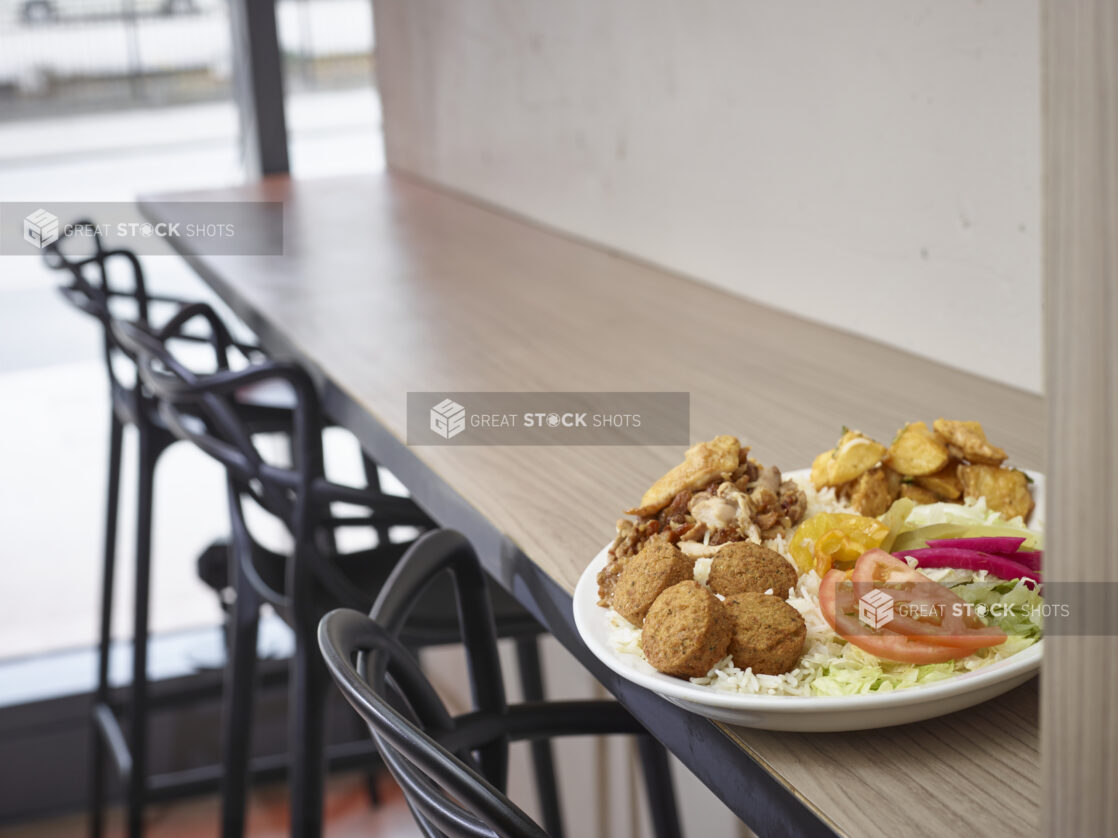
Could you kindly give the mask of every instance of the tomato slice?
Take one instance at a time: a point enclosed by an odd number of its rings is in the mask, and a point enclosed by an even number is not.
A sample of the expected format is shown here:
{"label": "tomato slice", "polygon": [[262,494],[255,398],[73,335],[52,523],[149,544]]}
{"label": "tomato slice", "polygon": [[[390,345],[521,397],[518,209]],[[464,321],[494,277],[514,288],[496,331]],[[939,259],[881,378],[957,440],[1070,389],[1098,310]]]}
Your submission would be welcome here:
{"label": "tomato slice", "polygon": [[881,550],[870,550],[861,556],[853,569],[852,577],[856,594],[862,596],[875,589],[885,590],[893,602],[893,616],[887,625],[888,630],[911,637],[918,637],[928,644],[960,647],[972,651],[1005,642],[1006,636],[997,626],[985,626],[964,600],[949,589],[933,581],[901,560]]}
{"label": "tomato slice", "polygon": [[[850,582],[842,571],[832,570],[821,581],[819,598],[824,618],[839,635],[854,645],[883,659],[918,664],[942,662],[967,656],[977,650],[1005,642],[1006,636],[997,626],[985,626],[958,595],[884,551],[875,549],[866,552],[859,558],[850,574]],[[872,605],[887,608],[887,618],[875,628],[867,624],[858,615],[863,598],[881,591]]]}
{"label": "tomato slice", "polygon": [[880,549],[865,551],[856,563],[852,575],[853,581],[857,583],[880,584],[889,586],[930,582],[928,577],[911,567],[905,562]]}
{"label": "tomato slice", "polygon": [[837,633],[853,645],[882,659],[915,664],[939,663],[966,656],[971,651],[957,647],[933,645],[911,637],[884,629],[872,630],[861,623],[857,617],[857,599],[850,585],[839,586],[846,581],[843,571],[833,570],[826,574],[820,584],[819,593],[820,605],[825,619]]}

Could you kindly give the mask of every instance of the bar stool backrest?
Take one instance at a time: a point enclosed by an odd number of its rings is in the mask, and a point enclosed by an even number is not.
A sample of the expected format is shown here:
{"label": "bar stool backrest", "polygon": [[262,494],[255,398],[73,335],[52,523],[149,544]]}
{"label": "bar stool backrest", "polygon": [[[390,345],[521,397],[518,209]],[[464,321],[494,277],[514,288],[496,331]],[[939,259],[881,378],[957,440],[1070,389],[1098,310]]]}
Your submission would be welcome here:
{"label": "bar stool backrest", "polygon": [[[112,331],[119,344],[136,359],[141,381],[157,402],[160,415],[175,435],[188,440],[223,465],[233,486],[234,537],[243,521],[240,498],[247,495],[286,526],[295,542],[295,554],[315,552],[301,549],[315,536],[313,523],[332,498],[319,497],[314,490],[335,487],[324,479],[321,414],[313,383],[304,369],[297,364],[269,360],[231,371],[225,354],[231,341],[218,317],[204,304],[188,305],[156,332],[139,322],[112,320]],[[237,391],[270,382],[282,382],[294,395],[290,433],[292,458],[290,465],[268,462],[255,445],[252,432],[238,408]],[[207,321],[216,360],[213,372],[199,373],[178,359],[170,347],[186,323],[196,319]],[[323,569],[328,577],[341,575],[328,567]],[[341,577],[334,582],[348,586]]]}
{"label": "bar stool backrest", "polygon": [[[469,543],[457,532],[442,529],[422,536],[394,569],[369,617],[352,610],[334,610],[319,623],[319,643],[328,667],[346,699],[365,720],[385,762],[403,790],[419,826],[427,836],[545,838],[546,833],[503,793],[507,780],[507,733],[501,724],[507,708],[497,649],[493,617],[481,568]],[[415,660],[397,638],[410,610],[436,575],[449,571],[454,581],[476,712],[453,719]]]}
{"label": "bar stool backrest", "polygon": [[[314,382],[303,367],[293,362],[266,360],[233,371],[226,360],[231,339],[216,315],[206,304],[198,303],[185,306],[158,331],[137,322],[112,320],[113,337],[135,358],[143,386],[157,402],[159,414],[173,434],[192,443],[223,465],[228,477],[232,537],[239,555],[251,555],[257,547],[247,528],[243,504],[247,497],[283,524],[293,542],[281,591],[255,577],[251,580],[268,601],[283,608],[297,603],[293,594],[318,580],[331,602],[357,608],[368,601],[368,593],[358,588],[333,558],[331,504],[348,503],[371,510],[358,520],[364,525],[398,524],[426,526],[429,521],[408,499],[332,483],[325,477],[323,447],[323,420]],[[238,394],[257,386],[278,383],[291,393],[288,430],[291,463],[267,461],[256,445]],[[171,347],[187,324],[199,318],[210,326],[209,341],[215,356],[214,371],[200,373],[177,358]],[[307,596],[298,600],[311,608]]]}
{"label": "bar stool backrest", "polygon": [[[43,258],[48,267],[66,273],[64,284],[59,286],[60,293],[71,305],[100,321],[104,356],[111,384],[122,389],[131,389],[137,382],[121,381],[112,361],[121,350],[112,333],[111,324],[114,314],[114,304],[119,316],[121,305],[115,305],[114,301],[127,304],[130,316],[145,324],[150,321],[151,303],[141,263],[135,253],[126,249],[107,249],[94,222],[84,219],[72,225],[75,229],[86,229],[90,233],[77,239],[61,239],[43,248]],[[89,242],[91,250],[87,253],[75,254],[67,251],[65,246],[73,241]],[[122,266],[129,280],[121,283],[117,265]]]}

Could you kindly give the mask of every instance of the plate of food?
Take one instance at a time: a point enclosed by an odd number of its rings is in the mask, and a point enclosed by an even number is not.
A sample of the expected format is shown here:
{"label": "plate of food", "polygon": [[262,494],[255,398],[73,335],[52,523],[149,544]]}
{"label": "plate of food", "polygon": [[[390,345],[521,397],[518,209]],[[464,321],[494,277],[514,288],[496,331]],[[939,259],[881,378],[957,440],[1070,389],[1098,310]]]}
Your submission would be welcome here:
{"label": "plate of food", "polygon": [[1036,675],[1042,656],[1043,475],[1008,466],[1008,454],[988,441],[980,423],[940,420],[905,424],[888,446],[846,427],[835,446],[816,457],[811,468],[786,472],[758,463],[736,437],[723,436],[696,445],[619,520],[614,540],[591,561],[575,587],[574,614],[578,630],[592,652],[615,672],[689,710],[720,721],[771,730],[832,731],[866,729],[913,722],[961,710],[1000,695]]}

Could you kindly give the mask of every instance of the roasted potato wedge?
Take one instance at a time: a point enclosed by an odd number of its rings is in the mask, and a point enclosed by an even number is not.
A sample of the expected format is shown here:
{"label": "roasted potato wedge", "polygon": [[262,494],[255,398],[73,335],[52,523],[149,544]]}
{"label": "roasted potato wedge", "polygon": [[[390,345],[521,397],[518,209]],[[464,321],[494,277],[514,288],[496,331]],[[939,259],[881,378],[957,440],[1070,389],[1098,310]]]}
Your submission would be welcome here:
{"label": "roasted potato wedge", "polygon": [[947,464],[950,458],[947,448],[928,428],[923,421],[908,424],[900,432],[889,448],[887,462],[895,470],[902,475],[915,476],[929,475],[939,471]]}
{"label": "roasted potato wedge", "polygon": [[939,418],[933,424],[934,431],[944,438],[950,446],[957,450],[957,456],[973,464],[999,465],[1008,457],[1004,450],[988,442],[984,430],[979,422],[971,421],[956,421]]}
{"label": "roasted potato wedge", "polygon": [[932,491],[921,486],[915,483],[906,483],[901,486],[900,496],[911,499],[918,504],[928,504],[940,502],[941,498]]}
{"label": "roasted potato wedge", "polygon": [[831,461],[834,456],[834,449],[820,453],[813,461],[811,472],[812,483],[817,490],[821,489],[830,484],[832,469]]}
{"label": "roasted potato wedge", "polygon": [[1000,512],[1005,518],[1010,519],[1020,516],[1027,521],[1034,506],[1034,502],[1028,487],[1028,482],[1025,474],[1019,470],[983,464],[958,466],[958,475],[963,487],[964,495],[967,499],[985,497],[988,508]]}
{"label": "roasted potato wedge", "polygon": [[816,490],[829,486],[836,487],[856,479],[876,465],[886,453],[886,447],[856,431],[846,430],[834,449],[824,452],[815,458],[812,467],[811,479]]}
{"label": "roasted potato wedge", "polygon": [[933,474],[914,477],[914,483],[919,486],[935,493],[941,500],[957,500],[962,496],[963,488],[957,472],[958,465],[957,461],[951,461],[939,471]]}
{"label": "roasted potato wedge", "polygon": [[884,466],[878,466],[865,472],[856,479],[845,484],[837,490],[839,495],[847,500],[860,515],[871,517],[876,517],[887,511],[898,495],[900,488],[899,474]]}
{"label": "roasted potato wedge", "polygon": [[887,481],[891,498],[890,504],[900,496],[900,491],[903,481],[903,476],[897,472],[887,464],[883,464],[882,469]]}

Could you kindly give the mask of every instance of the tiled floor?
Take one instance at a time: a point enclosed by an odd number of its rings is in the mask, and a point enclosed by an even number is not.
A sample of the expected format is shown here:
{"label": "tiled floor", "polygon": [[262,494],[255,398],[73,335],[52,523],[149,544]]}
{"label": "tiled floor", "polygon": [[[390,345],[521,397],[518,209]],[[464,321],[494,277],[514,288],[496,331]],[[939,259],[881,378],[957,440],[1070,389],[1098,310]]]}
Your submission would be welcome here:
{"label": "tiled floor", "polygon": [[[371,806],[363,777],[347,776],[331,780],[326,805],[326,835],[331,838],[412,838],[420,834],[398,788],[387,778],[383,778],[377,788],[382,801],[375,807]],[[151,807],[146,832],[148,838],[210,838],[218,833],[218,799],[209,797]],[[248,820],[248,838],[285,838],[289,833],[286,799],[282,785],[254,792]],[[0,830],[0,838],[70,838],[84,834],[85,816],[69,816]],[[115,812],[110,818],[106,838],[120,838],[123,834]]]}

